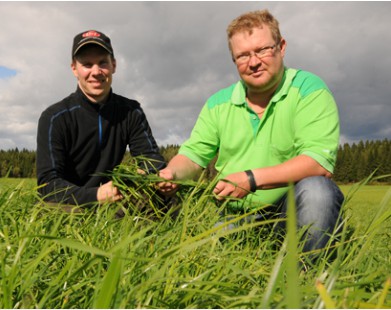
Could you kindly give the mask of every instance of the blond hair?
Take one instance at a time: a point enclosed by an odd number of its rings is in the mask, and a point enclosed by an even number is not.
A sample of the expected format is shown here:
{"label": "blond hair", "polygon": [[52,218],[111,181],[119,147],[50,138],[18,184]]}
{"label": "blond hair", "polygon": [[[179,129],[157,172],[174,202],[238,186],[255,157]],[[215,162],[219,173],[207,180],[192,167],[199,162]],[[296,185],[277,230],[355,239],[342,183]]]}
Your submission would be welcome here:
{"label": "blond hair", "polygon": [[279,28],[279,23],[274,17],[268,10],[258,10],[243,14],[232,21],[227,28],[227,32],[229,47],[230,51],[232,52],[230,41],[233,35],[239,32],[243,32],[247,31],[251,35],[254,28],[261,28],[265,25],[267,25],[271,31],[273,38],[277,44],[282,39]]}

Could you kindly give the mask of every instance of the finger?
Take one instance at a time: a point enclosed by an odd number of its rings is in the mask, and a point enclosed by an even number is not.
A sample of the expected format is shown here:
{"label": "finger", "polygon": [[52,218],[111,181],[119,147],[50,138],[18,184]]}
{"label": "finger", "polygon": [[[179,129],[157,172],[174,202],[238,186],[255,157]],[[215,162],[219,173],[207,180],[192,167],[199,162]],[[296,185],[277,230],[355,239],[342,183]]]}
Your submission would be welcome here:
{"label": "finger", "polygon": [[172,180],[173,178],[173,177],[172,173],[171,173],[167,171],[163,171],[163,170],[159,172],[159,177],[160,177],[167,180]]}
{"label": "finger", "polygon": [[215,194],[215,198],[219,201],[225,200],[226,198],[226,197],[222,192],[218,194]]}
{"label": "finger", "polygon": [[[229,196],[232,197],[236,197],[239,195],[239,191],[240,192],[238,187],[234,185],[225,183],[221,183],[223,184],[217,184],[213,192],[218,200],[222,200]],[[223,187],[220,186],[224,185],[223,186]]]}
{"label": "finger", "polygon": [[225,187],[225,184],[223,182],[219,181],[216,185],[213,191],[213,193],[217,194],[223,191]]}
{"label": "finger", "polygon": [[213,191],[214,195],[215,193],[215,198],[220,201],[224,199],[223,190],[224,189],[217,187],[219,186],[216,186]]}
{"label": "finger", "polygon": [[114,201],[118,201],[123,199],[123,196],[121,195],[115,195],[113,198]]}
{"label": "finger", "polygon": [[171,187],[171,183],[167,182],[161,182],[156,184],[157,189],[164,190],[165,190]]}

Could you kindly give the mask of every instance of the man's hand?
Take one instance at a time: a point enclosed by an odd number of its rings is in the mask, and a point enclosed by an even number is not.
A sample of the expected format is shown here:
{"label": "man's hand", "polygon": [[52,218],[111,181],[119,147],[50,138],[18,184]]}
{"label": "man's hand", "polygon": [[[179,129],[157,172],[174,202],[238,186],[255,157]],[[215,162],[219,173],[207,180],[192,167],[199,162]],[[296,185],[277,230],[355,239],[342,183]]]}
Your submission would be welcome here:
{"label": "man's hand", "polygon": [[159,182],[157,185],[159,190],[163,195],[167,196],[171,196],[175,194],[179,188],[179,185],[168,181],[175,179],[175,175],[174,174],[169,168],[167,168],[160,170],[159,175],[159,176],[167,181],[163,182]]}
{"label": "man's hand", "polygon": [[218,200],[224,200],[227,196],[235,198],[242,198],[250,193],[250,186],[248,178],[245,172],[232,173],[223,179],[230,181],[229,183],[222,180],[220,180],[214,188],[213,192]]}
{"label": "man's hand", "polygon": [[117,187],[114,187],[112,181],[110,181],[98,187],[97,196],[97,200],[100,202],[110,201],[113,202],[123,199],[123,195],[120,192]]}

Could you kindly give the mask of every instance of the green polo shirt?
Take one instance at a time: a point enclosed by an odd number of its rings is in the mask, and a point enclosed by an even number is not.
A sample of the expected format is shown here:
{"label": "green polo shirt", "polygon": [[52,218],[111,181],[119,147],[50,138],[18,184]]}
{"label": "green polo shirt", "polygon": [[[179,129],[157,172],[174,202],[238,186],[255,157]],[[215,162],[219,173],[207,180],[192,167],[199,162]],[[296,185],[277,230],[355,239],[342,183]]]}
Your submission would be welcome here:
{"label": "green polo shirt", "polygon": [[[205,168],[218,152],[216,167],[221,179],[232,173],[258,168],[277,165],[299,155],[304,154],[311,157],[329,171],[333,173],[339,141],[339,120],[337,107],[334,98],[324,82],[317,76],[308,72],[286,68],[284,74],[282,82],[268,105],[261,120],[246,102],[246,89],[244,83],[240,81],[218,92],[210,97],[202,109],[189,139],[181,147],[178,153],[186,156],[194,162]],[[247,196],[246,200],[254,205],[275,203],[288,189],[284,187],[270,190],[259,190]]]}

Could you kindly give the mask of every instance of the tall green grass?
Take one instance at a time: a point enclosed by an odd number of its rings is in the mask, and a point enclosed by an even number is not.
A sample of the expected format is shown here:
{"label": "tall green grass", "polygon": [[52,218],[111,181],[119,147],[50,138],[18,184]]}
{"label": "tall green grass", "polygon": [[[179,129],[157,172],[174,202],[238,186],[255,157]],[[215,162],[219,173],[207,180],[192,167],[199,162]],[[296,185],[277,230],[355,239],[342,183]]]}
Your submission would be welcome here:
{"label": "tall green grass", "polygon": [[[361,221],[354,217],[356,205],[355,199],[365,187],[365,182],[352,188],[343,208],[346,223],[340,236],[331,236],[336,243],[317,253],[319,259],[315,261],[309,259],[314,253],[301,253],[300,233],[295,230],[295,206],[292,198],[289,207],[287,235],[279,236],[270,229],[276,223],[272,220],[245,224],[229,230],[223,228],[238,221],[240,217],[229,220],[221,227],[215,227],[225,206],[216,203],[211,192],[213,184],[199,182],[185,185],[178,203],[165,213],[161,213],[151,184],[142,185],[155,208],[153,212],[130,206],[126,208],[124,203],[105,204],[82,213],[69,214],[40,202],[34,187],[23,184],[0,188],[0,308],[387,308],[391,307],[390,285],[391,273],[391,248],[390,244],[391,220],[391,189],[388,188],[373,212],[364,213]],[[114,217],[118,209],[123,209],[126,215],[121,220]],[[117,175],[118,183],[125,179]],[[135,200],[127,197],[129,203]]]}

